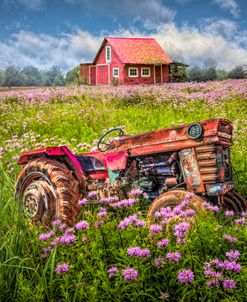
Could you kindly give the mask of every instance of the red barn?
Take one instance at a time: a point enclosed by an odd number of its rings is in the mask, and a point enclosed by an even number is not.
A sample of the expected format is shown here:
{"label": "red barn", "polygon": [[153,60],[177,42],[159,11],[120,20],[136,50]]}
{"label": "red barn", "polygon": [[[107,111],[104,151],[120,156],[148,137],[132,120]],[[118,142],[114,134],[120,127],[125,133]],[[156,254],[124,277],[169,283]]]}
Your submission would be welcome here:
{"label": "red barn", "polygon": [[173,63],[169,57],[154,38],[128,38],[106,37],[97,53],[92,64],[80,64],[80,73],[83,82],[93,85],[115,84],[155,84],[169,82],[169,65]]}

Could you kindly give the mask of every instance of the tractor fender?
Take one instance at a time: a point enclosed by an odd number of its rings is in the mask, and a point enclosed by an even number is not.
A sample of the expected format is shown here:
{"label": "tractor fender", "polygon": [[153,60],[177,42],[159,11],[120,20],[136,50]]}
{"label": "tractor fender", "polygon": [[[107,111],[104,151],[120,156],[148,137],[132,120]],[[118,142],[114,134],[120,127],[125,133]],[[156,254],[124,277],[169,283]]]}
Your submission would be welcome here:
{"label": "tractor fender", "polygon": [[77,159],[66,146],[59,146],[57,147],[51,147],[36,149],[37,150],[26,151],[22,153],[21,154],[18,160],[18,165],[25,165],[30,161],[34,159],[45,157],[56,159],[57,158],[62,158],[64,163],[65,163],[68,168],[73,171],[74,174],[79,183],[85,183],[86,177],[82,167]]}

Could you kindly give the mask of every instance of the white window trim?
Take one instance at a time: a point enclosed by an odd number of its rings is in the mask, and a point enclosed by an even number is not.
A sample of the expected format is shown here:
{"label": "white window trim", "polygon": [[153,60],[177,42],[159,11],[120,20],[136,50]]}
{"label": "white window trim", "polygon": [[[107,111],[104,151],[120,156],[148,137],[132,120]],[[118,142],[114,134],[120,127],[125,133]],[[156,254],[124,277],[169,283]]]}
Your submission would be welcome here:
{"label": "white window trim", "polygon": [[[111,46],[106,46],[105,49],[106,54],[105,52],[106,63],[111,63],[111,50]],[[109,51],[110,57],[108,60],[107,57],[107,52],[109,48]]]}
{"label": "white window trim", "polygon": [[[142,68],[141,69],[141,76],[144,77],[151,77],[151,68],[149,67],[144,67]],[[148,69],[149,71],[149,75],[144,75],[143,72],[144,69]]]}
{"label": "white window trim", "polygon": [[[119,68],[113,68],[113,77],[118,78],[119,78]],[[118,75],[116,75],[118,76],[114,75],[114,71],[117,70],[118,71]]]}
{"label": "white window trim", "polygon": [[[138,68],[134,67],[129,67],[128,70],[128,77],[132,77],[137,78],[138,76]],[[137,71],[136,74],[137,75],[130,75],[130,71],[131,69],[135,69]]]}

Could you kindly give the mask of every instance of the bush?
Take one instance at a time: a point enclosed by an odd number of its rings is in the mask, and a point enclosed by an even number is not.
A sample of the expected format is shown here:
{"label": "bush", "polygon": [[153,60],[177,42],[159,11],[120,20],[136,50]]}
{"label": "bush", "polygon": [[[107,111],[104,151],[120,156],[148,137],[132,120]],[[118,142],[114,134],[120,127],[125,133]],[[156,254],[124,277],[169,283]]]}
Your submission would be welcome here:
{"label": "bush", "polygon": [[232,79],[240,79],[245,78],[245,74],[242,66],[237,66],[228,73],[228,77]]}

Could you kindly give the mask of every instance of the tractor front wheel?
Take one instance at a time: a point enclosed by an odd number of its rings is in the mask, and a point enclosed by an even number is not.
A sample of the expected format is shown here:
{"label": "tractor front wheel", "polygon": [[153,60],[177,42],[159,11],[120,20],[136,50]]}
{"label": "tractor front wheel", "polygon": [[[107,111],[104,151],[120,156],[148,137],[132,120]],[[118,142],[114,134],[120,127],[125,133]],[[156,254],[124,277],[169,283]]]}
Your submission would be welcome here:
{"label": "tractor front wheel", "polygon": [[52,159],[43,158],[39,158],[28,163],[19,174],[16,186],[15,196],[20,202],[21,208],[23,209],[24,215],[30,219],[32,223],[41,223],[45,225],[50,224],[53,219],[60,219],[68,223],[73,224],[79,212],[78,200],[79,198],[79,188],[78,183],[73,176],[71,171],[64,164]]}
{"label": "tractor front wheel", "polygon": [[[155,217],[155,212],[156,212],[163,208],[169,207],[172,209],[180,204],[190,192],[186,191],[178,190],[171,190],[171,191],[164,193],[154,200],[149,209],[147,213],[147,218],[151,219]],[[194,195],[195,196],[191,196],[188,200],[189,204],[184,208],[190,208],[198,212],[199,210],[203,210],[202,202],[204,201],[200,196]]]}

